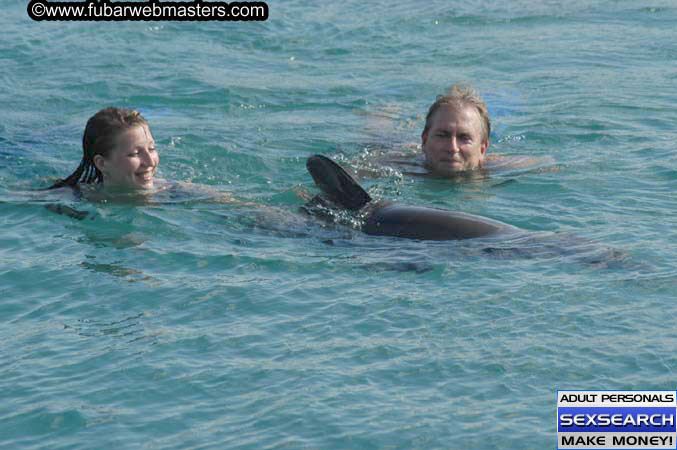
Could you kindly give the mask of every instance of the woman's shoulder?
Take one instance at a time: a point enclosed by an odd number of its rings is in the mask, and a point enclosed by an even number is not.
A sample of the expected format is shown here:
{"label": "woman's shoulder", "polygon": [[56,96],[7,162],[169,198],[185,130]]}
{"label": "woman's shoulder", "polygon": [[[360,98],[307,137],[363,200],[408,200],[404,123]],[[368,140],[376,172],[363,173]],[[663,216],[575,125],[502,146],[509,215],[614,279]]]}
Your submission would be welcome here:
{"label": "woman's shoulder", "polygon": [[233,203],[235,200],[231,193],[220,189],[217,187],[209,186],[196,183],[175,181],[171,182],[162,180],[158,192],[158,196],[167,196],[175,202],[188,201],[204,201],[222,203]]}

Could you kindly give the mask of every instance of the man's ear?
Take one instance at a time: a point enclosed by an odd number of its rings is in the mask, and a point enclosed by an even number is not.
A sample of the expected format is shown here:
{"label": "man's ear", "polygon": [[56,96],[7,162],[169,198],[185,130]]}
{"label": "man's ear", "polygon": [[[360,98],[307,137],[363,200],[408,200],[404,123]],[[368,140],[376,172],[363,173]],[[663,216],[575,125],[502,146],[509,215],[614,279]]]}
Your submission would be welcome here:
{"label": "man's ear", "polygon": [[101,155],[100,154],[96,154],[93,158],[93,162],[96,168],[102,173],[104,173],[105,162],[105,158]]}
{"label": "man's ear", "polygon": [[487,138],[482,145],[481,150],[481,154],[484,155],[490,144],[490,140],[491,139]]}
{"label": "man's ear", "polygon": [[421,140],[423,147],[426,143],[428,138],[428,130],[424,130],[421,135]]}

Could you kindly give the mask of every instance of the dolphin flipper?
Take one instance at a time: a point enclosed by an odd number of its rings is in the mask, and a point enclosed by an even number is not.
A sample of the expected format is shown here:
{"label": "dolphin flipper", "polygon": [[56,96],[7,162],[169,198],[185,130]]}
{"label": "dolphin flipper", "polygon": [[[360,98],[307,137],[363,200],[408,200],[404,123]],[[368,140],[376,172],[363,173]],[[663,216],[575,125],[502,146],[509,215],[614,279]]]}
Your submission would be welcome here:
{"label": "dolphin flipper", "polygon": [[336,163],[327,157],[320,155],[315,155],[308,158],[306,165],[307,169],[313,178],[316,184],[331,200],[344,208],[351,210],[359,210],[372,200],[368,193],[354,180],[352,176]]}

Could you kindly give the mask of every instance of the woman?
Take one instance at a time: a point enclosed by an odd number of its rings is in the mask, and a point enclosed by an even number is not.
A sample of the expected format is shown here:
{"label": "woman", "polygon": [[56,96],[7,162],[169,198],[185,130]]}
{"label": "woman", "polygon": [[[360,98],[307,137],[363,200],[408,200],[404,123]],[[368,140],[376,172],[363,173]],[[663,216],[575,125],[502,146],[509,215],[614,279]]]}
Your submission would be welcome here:
{"label": "woman", "polygon": [[101,184],[107,189],[139,190],[152,189],[154,185],[154,177],[159,161],[159,156],[147,122],[138,111],[127,109],[110,107],[101,110],[88,120],[83,137],[83,156],[79,166],[70,176],[52,185],[49,190],[66,186],[77,188],[81,184]]}
{"label": "woman", "polygon": [[[155,203],[178,203],[198,201],[205,202],[248,204],[234,199],[229,193],[221,192],[209,187],[191,183],[171,182],[156,179],[155,175],[159,162],[159,155],[148,123],[138,111],[124,108],[109,107],[99,111],[88,120],[83,136],[83,157],[78,167],[70,176],[53,184],[48,189],[70,187],[90,201],[139,202],[147,204],[151,201]],[[85,190],[81,189],[82,185],[88,185],[95,188]],[[58,205],[59,213],[65,207]]]}

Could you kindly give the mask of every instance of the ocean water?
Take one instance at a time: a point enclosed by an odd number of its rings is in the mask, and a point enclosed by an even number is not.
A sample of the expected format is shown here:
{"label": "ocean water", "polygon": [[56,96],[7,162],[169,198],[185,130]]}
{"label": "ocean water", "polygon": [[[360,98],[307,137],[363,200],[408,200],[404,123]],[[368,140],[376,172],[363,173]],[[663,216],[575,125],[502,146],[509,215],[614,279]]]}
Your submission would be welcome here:
{"label": "ocean water", "polygon": [[[555,447],[556,389],[676,389],[677,192],[677,6],[671,0],[433,2],[371,1],[270,1],[267,22],[34,22],[27,16],[25,0],[3,0],[0,16],[0,320],[0,448],[252,448],[471,448],[534,449]],[[374,196],[484,215],[527,230],[520,238],[430,242],[368,236],[350,228],[331,226],[300,214],[301,193],[317,193],[303,162],[314,153],[328,154],[356,170],[371,164],[373,152],[409,148],[418,142],[427,106],[454,81],[472,82],[486,98],[493,119],[491,154],[552,159],[536,169],[498,171],[487,178],[459,182],[409,176],[391,168],[362,181]],[[35,190],[71,172],[80,160],[82,131],[89,116],[108,105],[139,108],[148,120],[160,148],[162,177],[232,194],[246,204],[218,203],[201,198],[160,198],[152,204],[90,203],[65,194]],[[44,206],[57,205],[88,213],[82,221]]]}

